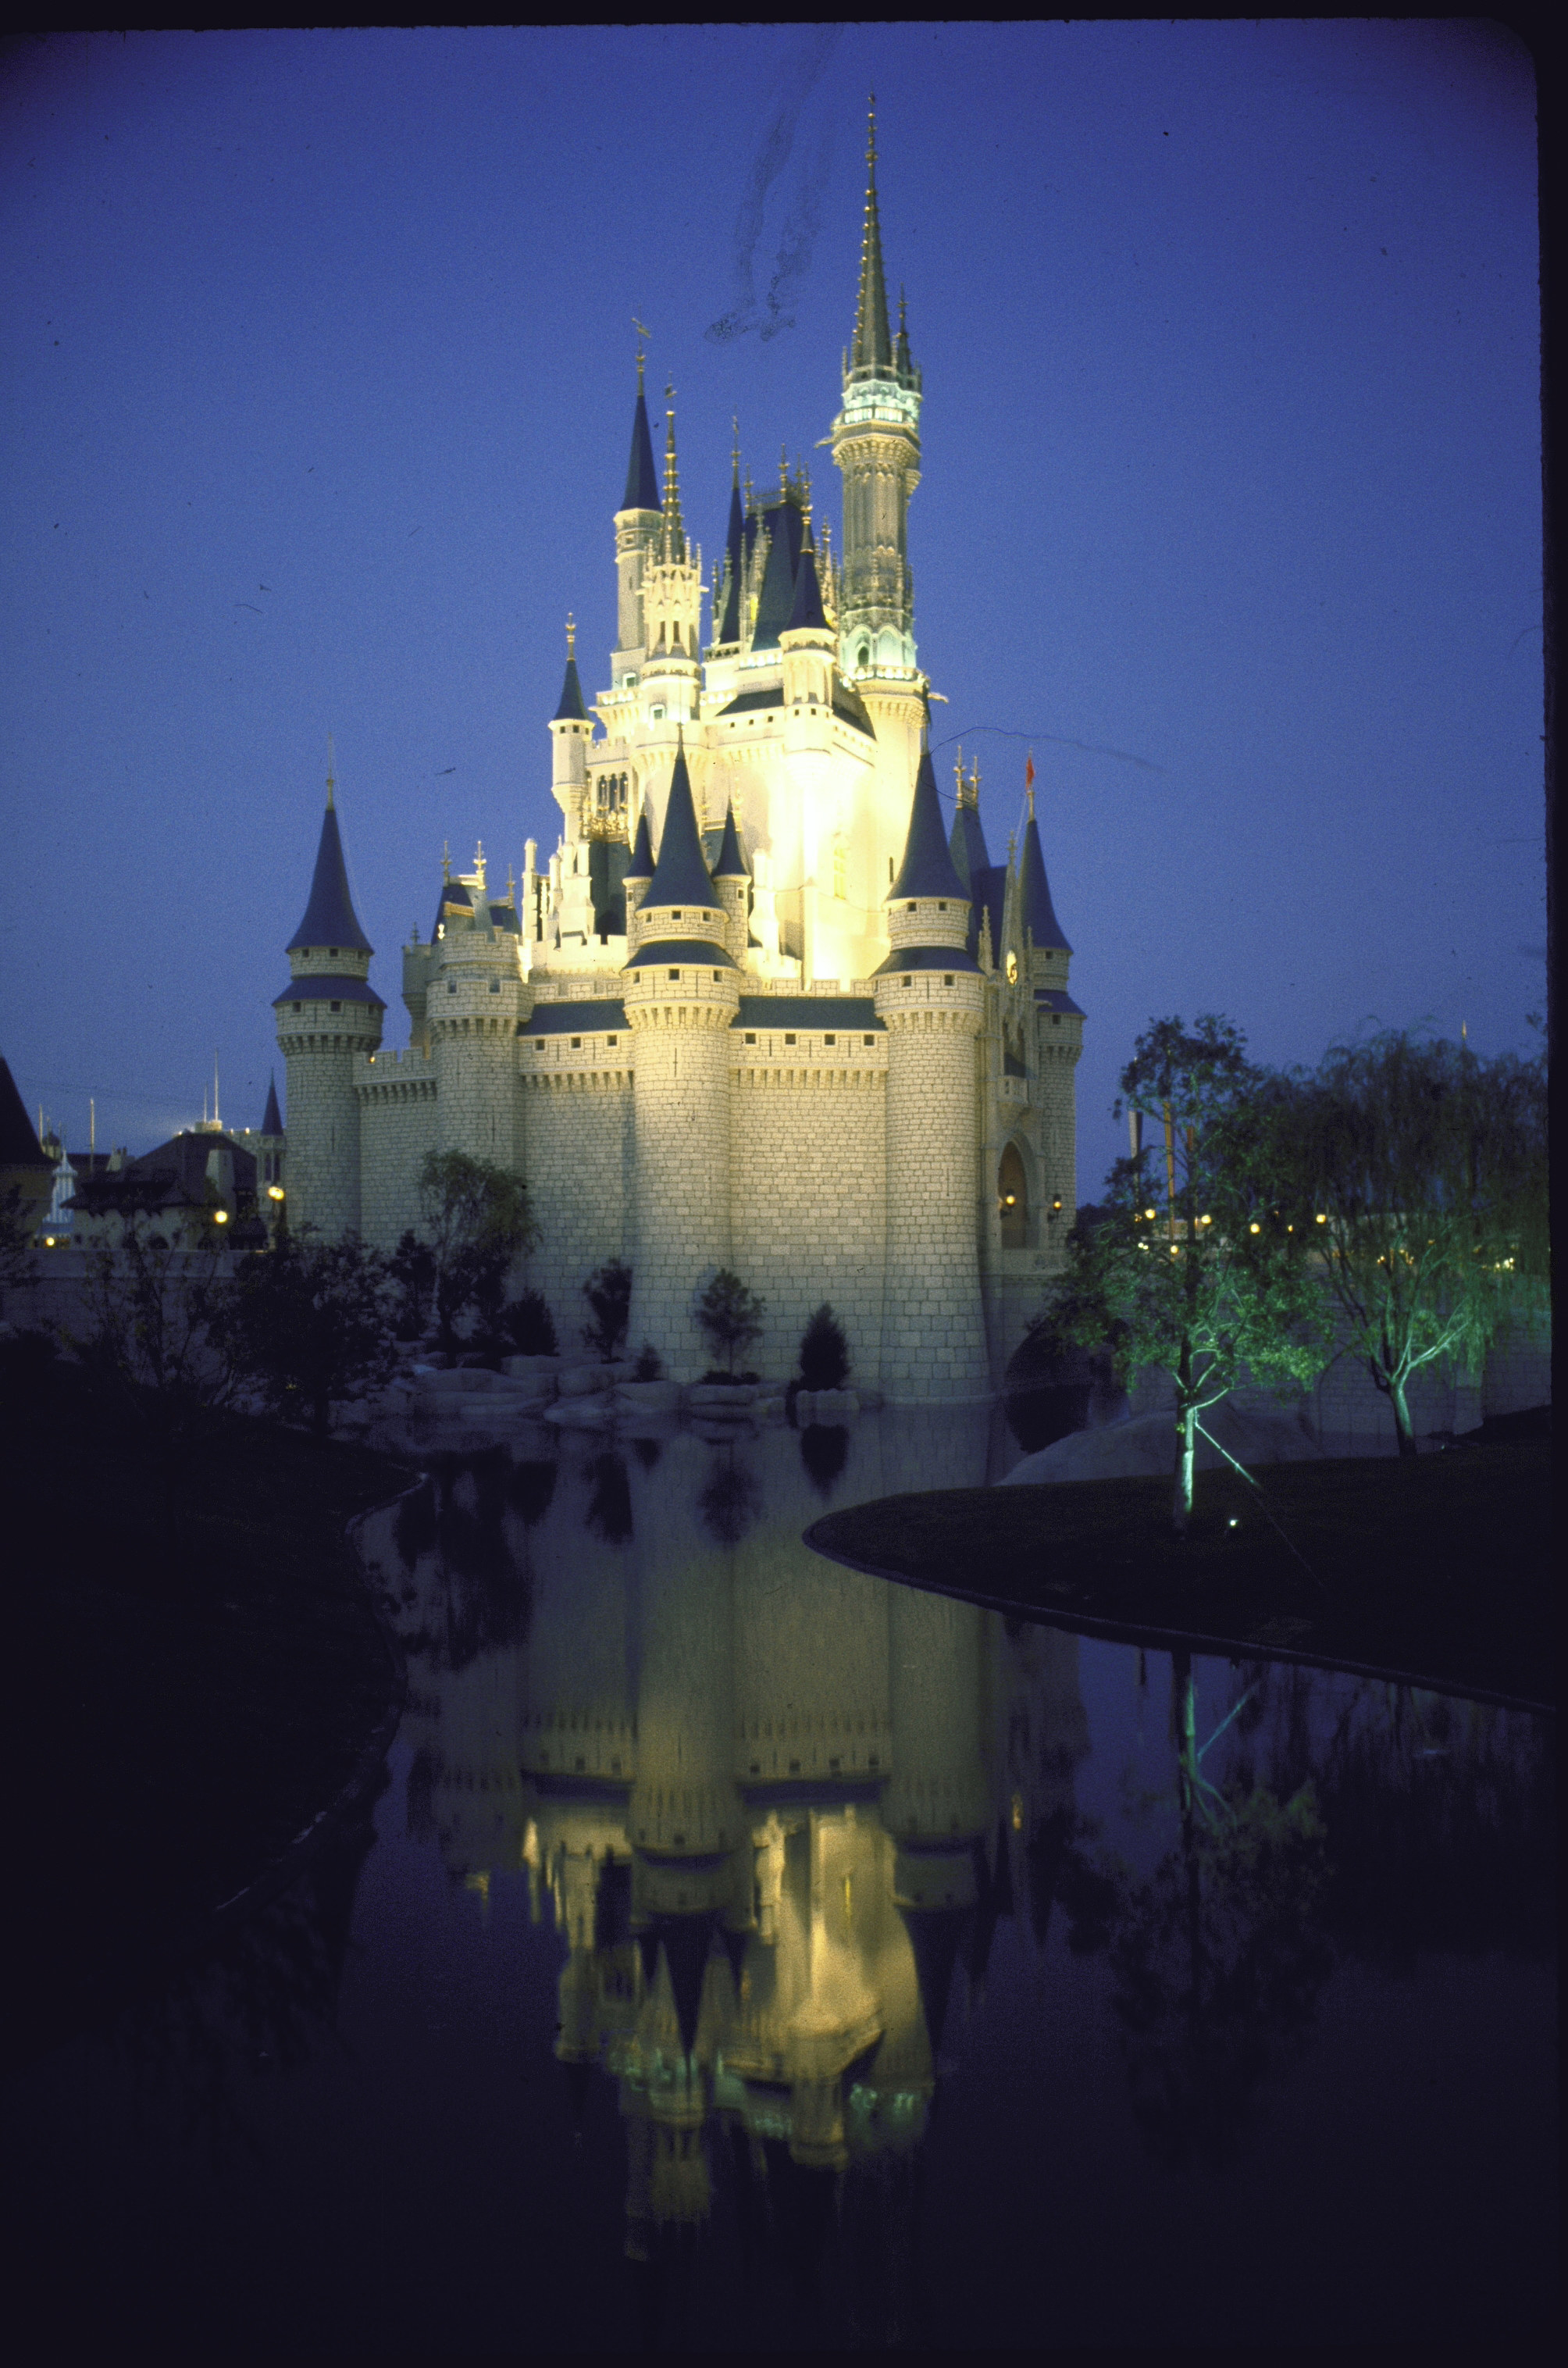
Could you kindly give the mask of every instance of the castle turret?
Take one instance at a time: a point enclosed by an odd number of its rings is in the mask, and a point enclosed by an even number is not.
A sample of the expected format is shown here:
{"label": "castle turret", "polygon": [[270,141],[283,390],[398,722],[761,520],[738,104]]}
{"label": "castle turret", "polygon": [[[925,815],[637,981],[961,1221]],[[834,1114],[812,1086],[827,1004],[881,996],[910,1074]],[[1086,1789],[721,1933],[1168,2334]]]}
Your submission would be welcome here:
{"label": "castle turret", "polygon": [[645,566],[662,529],[662,508],[644,394],[642,354],[638,352],[637,390],[626,484],[621,507],[615,515],[618,585],[618,647],[612,657],[614,688],[620,689],[641,669],[645,647],[642,593]]}
{"label": "castle turret", "polygon": [[643,900],[654,871],[648,809],[645,803],[640,814],[631,856],[622,880],[629,937],[633,928],[632,917]]}
{"label": "castle turret", "polygon": [[1059,1256],[1064,1253],[1066,1231],[1075,1217],[1076,1195],[1074,1070],[1082,1053],[1085,1014],[1067,990],[1072,949],[1053,908],[1031,787],[1019,880],[1020,919],[1024,943],[1024,967],[1034,1007],[1041,1114],[1044,1214],[1051,1227],[1051,1248]]}
{"label": "castle turret", "polygon": [[907,506],[919,481],[921,373],[911,359],[902,309],[897,347],[890,336],[875,175],[874,118],[868,144],[868,186],[855,335],[845,367],[843,409],[831,428],[832,454],[844,477],[844,543],[841,561],[840,661],[845,672],[857,677],[912,674],[916,666],[912,576],[907,557]]}
{"label": "castle turret", "polygon": [[787,710],[804,706],[831,711],[836,641],[824,614],[809,519],[805,528],[788,620],[778,638],[783,659],[783,703]]}
{"label": "castle turret", "polygon": [[584,804],[587,785],[587,757],[594,727],[583,696],[574,653],[574,623],[569,616],[567,622],[567,659],[561,698],[549,727],[552,744],[552,791],[562,811],[567,839],[575,841],[582,834]]}
{"label": "castle turret", "polygon": [[289,1118],[289,1221],[294,1232],[309,1226],[329,1240],[358,1234],[360,1228],[359,1110],[355,1089],[355,1061],[379,1048],[385,1003],[368,983],[372,947],[358,924],[350,894],[335,801],[335,781],[329,770],[326,803],[307,909],[289,945],[291,983],[274,1001],[278,1043],[286,1062]]}
{"label": "castle turret", "polygon": [[441,913],[429,951],[430,973],[426,1003],[426,1038],[436,1066],[437,1146],[510,1168],[517,1163],[520,1094],[517,1047],[518,1026],[530,1001],[522,975],[521,946],[515,905],[488,899],[483,849],[478,848],[472,874],[443,882]]}
{"label": "castle turret", "polygon": [[729,949],[738,962],[744,962],[749,939],[750,876],[741,848],[732,803],[727,802],[720,848],[712,868],[713,885],[719,893],[729,926]]}
{"label": "castle turret", "polygon": [[976,1040],[982,1025],[983,991],[976,960],[967,950],[969,902],[949,850],[929,751],[921,756],[902,867],[887,896],[888,928],[892,949],[875,976],[876,1010],[889,1031],[887,1107],[887,1235],[882,1361],[883,1384],[893,1402],[966,1401],[988,1395],[988,1367],[981,1314],[978,1253],[977,1089]]}
{"label": "castle turret", "polygon": [[627,1019],[635,1039],[635,1141],[637,1166],[637,1242],[629,1338],[652,1341],[676,1379],[695,1379],[710,1360],[695,1315],[695,1299],[705,1281],[730,1258],[730,1028],[738,1014],[740,973],[728,949],[729,917],[704,860],[683,745],[678,743],[654,874],[628,923],[635,941],[625,971]]}
{"label": "castle turret", "polygon": [[733,455],[733,477],[722,573],[718,581],[713,602],[713,642],[715,650],[737,650],[741,641],[742,597],[745,552],[744,518],[740,491],[738,426]]}
{"label": "castle turret", "polygon": [[665,468],[660,531],[650,547],[643,569],[642,597],[644,651],[642,668],[644,712],[649,722],[697,720],[699,711],[700,670],[700,611],[703,594],[700,551],[688,543],[682,518],[673,399],[667,412]]}

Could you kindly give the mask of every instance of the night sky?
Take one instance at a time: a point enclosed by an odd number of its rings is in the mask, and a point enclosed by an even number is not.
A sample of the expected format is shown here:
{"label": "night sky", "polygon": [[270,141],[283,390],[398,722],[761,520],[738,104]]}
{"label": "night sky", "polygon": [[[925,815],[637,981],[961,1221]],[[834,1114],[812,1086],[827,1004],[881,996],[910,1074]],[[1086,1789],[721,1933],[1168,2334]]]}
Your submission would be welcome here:
{"label": "night sky", "polygon": [[12,48],[0,66],[0,280],[6,443],[4,985],[0,1041],[23,1092],[84,1148],[93,1092],[99,1144],[144,1148],[198,1116],[217,1047],[226,1121],[257,1124],[275,1053],[270,1008],[310,882],[330,730],[351,877],[395,1044],[407,1041],[397,949],[433,912],[443,840],[464,865],[482,837],[494,878],[557,838],[548,735],[573,609],[588,693],[604,685],[614,621],[613,514],[625,475],[637,317],[648,325],[651,389],[675,380],[685,514],[711,564],[722,539],[732,412],[759,484],[776,484],[781,442],[806,460],[837,541],[838,480],[823,451],[853,321],[867,90],[876,88],[884,250],[925,376],[923,480],[910,516],[919,654],[938,692],[932,738],[979,755],[993,855],[1017,824],[1032,746],[1048,865],[1088,1022],[1079,1080],[1079,1196],[1089,1200],[1123,1140],[1108,1113],[1135,1033],[1153,1014],[1225,1012],[1268,1062],[1310,1061],[1346,1031],[1425,1019],[1488,1051],[1527,1047],[1545,994],[1539,352],[1533,75],[1523,50],[1486,25],[1328,22],[104,35]]}

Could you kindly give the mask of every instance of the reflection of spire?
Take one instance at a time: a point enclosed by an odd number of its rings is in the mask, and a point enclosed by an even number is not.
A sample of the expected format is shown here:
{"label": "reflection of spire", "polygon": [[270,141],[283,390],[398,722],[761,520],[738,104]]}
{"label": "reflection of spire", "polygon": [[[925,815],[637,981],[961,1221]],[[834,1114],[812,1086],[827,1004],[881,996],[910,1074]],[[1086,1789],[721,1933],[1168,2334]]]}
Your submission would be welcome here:
{"label": "reflection of spire", "polygon": [[954,1968],[968,1918],[967,1910],[955,1908],[906,1908],[902,1911],[915,1955],[921,2002],[933,2059],[938,2053],[945,2025]]}

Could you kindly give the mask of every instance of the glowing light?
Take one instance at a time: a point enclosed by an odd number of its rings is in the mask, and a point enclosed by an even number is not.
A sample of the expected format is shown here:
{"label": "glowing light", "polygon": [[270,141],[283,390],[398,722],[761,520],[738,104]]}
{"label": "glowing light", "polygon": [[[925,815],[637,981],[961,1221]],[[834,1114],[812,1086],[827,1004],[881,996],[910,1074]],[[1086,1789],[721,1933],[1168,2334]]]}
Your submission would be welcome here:
{"label": "glowing light", "polygon": [[284,1189],[278,1185],[268,1187],[268,1197],[275,1201],[281,1201],[285,1197]]}
{"label": "glowing light", "polygon": [[1240,1525],[1237,1517],[1231,1517],[1228,1521],[1227,1526],[1233,1530]]}
{"label": "glowing light", "polygon": [[1327,1223],[1327,1218],[1325,1213],[1320,1212],[1316,1215],[1315,1222],[1320,1224],[1324,1224]]}
{"label": "glowing light", "polygon": [[1147,1220],[1152,1221],[1156,1217],[1156,1210],[1153,1207],[1149,1207],[1143,1212],[1144,1216]]}
{"label": "glowing light", "polygon": [[1173,1258],[1179,1256],[1179,1247],[1173,1243],[1170,1247],[1170,1254]]}
{"label": "glowing light", "polygon": [[1252,1221],[1249,1225],[1249,1232],[1254,1235],[1259,1234],[1261,1230],[1260,1224],[1256,1221]]}
{"label": "glowing light", "polygon": [[229,1223],[229,1212],[222,1209],[219,1209],[214,1212],[214,1222],[221,1225]]}

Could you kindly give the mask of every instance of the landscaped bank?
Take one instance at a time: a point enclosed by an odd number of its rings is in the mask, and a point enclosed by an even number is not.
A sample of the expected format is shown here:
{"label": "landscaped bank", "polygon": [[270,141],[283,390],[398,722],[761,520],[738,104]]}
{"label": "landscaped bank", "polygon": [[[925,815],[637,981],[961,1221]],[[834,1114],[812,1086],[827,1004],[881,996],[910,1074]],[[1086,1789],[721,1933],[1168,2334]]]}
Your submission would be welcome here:
{"label": "landscaped bank", "polygon": [[345,1530],[351,1517],[409,1485],[407,1472],[362,1448],[319,1442],[267,1422],[219,1418],[183,1463],[171,1513],[148,1437],[90,1390],[79,1367],[19,1360],[13,1343],[6,1355],[6,1545],[15,1649],[9,1724],[13,1746],[13,1981],[21,1980],[22,2009],[8,2021],[12,2054],[31,2055],[211,1928],[213,1913],[250,1887],[357,1781],[395,1710],[399,1673]]}
{"label": "landscaped bank", "polygon": [[1419,1459],[1335,1460],[1268,1467],[1257,1490],[1231,1470],[1202,1475],[1191,1536],[1184,1547],[1171,1537],[1169,1479],[1140,1478],[937,1491],[883,1498],[827,1514],[804,1532],[817,1552],[855,1567],[1085,1631],[1157,1645],[1188,1642],[1225,1653],[1299,1657],[1540,1706],[1553,1700],[1554,1595],[1550,1533],[1549,1435],[1471,1444]]}

